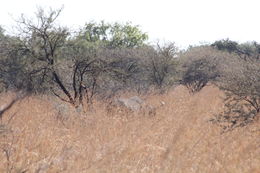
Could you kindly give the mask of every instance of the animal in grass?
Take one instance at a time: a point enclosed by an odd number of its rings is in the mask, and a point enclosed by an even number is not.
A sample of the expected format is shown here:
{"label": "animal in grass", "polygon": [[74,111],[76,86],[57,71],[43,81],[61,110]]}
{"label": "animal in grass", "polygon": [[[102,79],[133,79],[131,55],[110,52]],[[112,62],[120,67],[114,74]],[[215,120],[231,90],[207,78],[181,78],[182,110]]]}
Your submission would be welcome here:
{"label": "animal in grass", "polygon": [[134,97],[126,98],[122,98],[116,99],[116,104],[120,105],[118,106],[123,106],[133,111],[137,111],[141,109],[142,107],[142,105],[144,102],[141,98],[137,96],[132,96]]}
{"label": "animal in grass", "polygon": [[155,106],[145,103],[145,101],[141,99],[141,98],[137,96],[132,96],[134,97],[126,98],[120,98],[113,100],[115,101],[111,103],[110,106],[113,106],[107,111],[111,112],[113,110],[112,107],[116,108],[120,108],[118,109],[121,110],[120,107],[126,109],[130,110],[130,112],[136,112],[140,111],[145,115],[156,115],[157,110],[161,107],[165,105],[165,102],[161,101],[160,100],[160,105],[156,106]]}

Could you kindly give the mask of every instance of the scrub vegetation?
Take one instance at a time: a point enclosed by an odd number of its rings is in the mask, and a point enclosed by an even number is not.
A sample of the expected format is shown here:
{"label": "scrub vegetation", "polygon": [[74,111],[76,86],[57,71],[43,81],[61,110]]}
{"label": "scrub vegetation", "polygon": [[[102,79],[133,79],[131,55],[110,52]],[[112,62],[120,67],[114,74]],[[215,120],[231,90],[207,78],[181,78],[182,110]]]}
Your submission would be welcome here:
{"label": "scrub vegetation", "polygon": [[[260,120],[260,45],[256,42],[239,43],[228,39],[218,40],[211,44],[193,46],[181,51],[173,42],[162,44],[158,42],[154,45],[148,42],[148,35],[137,25],[126,23],[89,22],[75,32],[56,23],[63,9],[47,11],[39,7],[34,19],[22,15],[18,20],[15,33],[9,34],[0,26],[0,172],[17,173],[33,172],[37,173],[50,172],[202,172],[241,172],[256,173],[260,171]],[[115,100],[127,97],[135,98],[145,103],[134,110],[118,105]]]}

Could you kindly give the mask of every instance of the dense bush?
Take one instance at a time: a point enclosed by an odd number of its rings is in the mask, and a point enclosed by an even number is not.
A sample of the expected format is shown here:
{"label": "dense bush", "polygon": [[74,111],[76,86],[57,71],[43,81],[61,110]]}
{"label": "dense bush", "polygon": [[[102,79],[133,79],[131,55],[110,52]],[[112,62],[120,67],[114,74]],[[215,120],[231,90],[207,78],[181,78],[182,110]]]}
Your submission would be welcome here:
{"label": "dense bush", "polygon": [[197,46],[181,51],[172,43],[153,46],[146,43],[148,36],[140,30],[138,26],[131,25],[131,23],[121,24],[115,23],[109,24],[104,22],[98,23],[92,22],[88,23],[78,32],[73,33],[66,27],[58,26],[55,22],[62,10],[46,11],[39,9],[35,21],[22,16],[18,22],[19,34],[12,36],[6,35],[4,30],[0,27],[0,91],[12,89],[25,90],[32,92],[48,92],[69,103],[76,107],[83,103],[84,98],[89,104],[97,96],[102,98],[113,96],[117,91],[130,90],[144,92],[151,88],[164,89],[180,83],[184,85],[192,92],[198,92],[209,83],[215,84],[226,93],[225,106],[225,112],[215,117],[214,122],[223,123],[228,123],[230,128],[240,126],[253,121],[260,111],[260,66],[259,62],[260,54],[260,46],[257,42],[238,43],[229,39],[217,41],[210,45]]}
{"label": "dense bush", "polygon": [[67,27],[58,26],[55,21],[59,16],[62,10],[52,10],[47,12],[42,9],[38,9],[35,20],[29,19],[23,16],[18,21],[18,29],[19,37],[10,37],[1,32],[1,57],[0,62],[2,72],[0,77],[3,88],[25,89],[32,92],[51,92],[62,100],[68,102],[76,107],[83,102],[84,96],[90,104],[95,95],[113,95],[116,91],[128,89],[140,91],[145,91],[151,86],[155,86],[160,88],[173,84],[175,72],[177,48],[172,44],[154,47],[144,43],[147,39],[147,35],[140,30],[138,26],[134,26],[129,23],[125,24],[110,24],[103,22],[99,23],[87,23],[84,28],[77,33],[71,34]]}
{"label": "dense bush", "polygon": [[[191,48],[181,55],[182,67],[182,84],[186,85],[192,93],[200,90],[209,82],[213,83],[226,93],[224,101],[225,105],[224,110],[221,114],[215,116],[215,118],[211,120],[227,130],[243,126],[254,121],[259,114],[260,110],[260,63],[258,59],[259,54],[256,48],[257,43],[251,44],[246,43],[244,44],[240,44],[227,40],[215,42],[213,47],[214,49],[208,46],[203,46]],[[248,46],[247,53],[245,48],[246,44]]]}
{"label": "dense bush", "polygon": [[0,28],[0,91],[2,91],[8,89],[28,89],[30,85],[30,80],[29,82],[28,76],[29,72],[27,68],[29,67],[28,59],[23,55],[27,54],[25,48],[24,50],[21,41],[16,37],[12,37],[4,34],[4,30]]}
{"label": "dense bush", "polygon": [[210,82],[215,82],[216,80],[220,75],[220,67],[219,65],[223,59],[225,55],[221,52],[213,49],[207,46],[200,46],[202,47],[198,47],[192,48],[186,52],[181,56],[182,66],[182,76],[181,83],[187,87],[191,92],[197,92],[199,91]]}
{"label": "dense bush", "polygon": [[222,40],[221,40],[214,42],[211,46],[217,49],[222,51],[226,51],[230,53],[234,53],[238,55],[240,58],[245,60],[252,59],[258,59],[259,61],[260,55],[260,44],[254,41],[252,42],[248,42],[240,44],[234,41],[228,39],[224,39]]}
{"label": "dense bush", "polygon": [[254,58],[250,60],[245,60],[235,56],[230,58],[223,64],[223,70],[217,84],[220,89],[224,91],[226,96],[224,101],[225,105],[225,109],[224,112],[216,116],[212,121],[217,123],[221,125],[227,130],[243,126],[254,121],[260,112],[260,62]]}

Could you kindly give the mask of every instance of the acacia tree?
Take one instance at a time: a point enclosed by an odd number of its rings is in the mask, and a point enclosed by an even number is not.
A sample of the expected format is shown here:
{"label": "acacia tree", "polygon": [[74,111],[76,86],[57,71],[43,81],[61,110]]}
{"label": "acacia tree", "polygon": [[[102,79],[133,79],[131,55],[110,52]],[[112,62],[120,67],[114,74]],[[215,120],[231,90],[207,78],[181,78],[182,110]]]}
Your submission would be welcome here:
{"label": "acacia tree", "polygon": [[220,64],[222,59],[225,57],[225,53],[219,51],[212,48],[208,46],[199,46],[201,47],[196,47],[192,48],[183,54],[181,56],[182,72],[182,76],[181,83],[186,86],[189,90],[190,92],[194,93],[199,91],[210,82],[214,82],[219,76],[221,72],[220,73],[219,64]]}
{"label": "acacia tree", "polygon": [[68,30],[63,27],[59,27],[55,26],[55,22],[60,14],[62,9],[56,10],[51,10],[47,15],[44,10],[40,8],[36,13],[36,17],[37,21],[35,22],[27,18],[22,15],[18,23],[19,32],[24,48],[27,52],[27,56],[29,56],[32,64],[33,64],[33,68],[31,70],[30,76],[37,74],[41,76],[43,81],[49,77],[51,81],[58,85],[58,86],[63,92],[67,96],[68,100],[71,104],[75,104],[75,101],[65,86],[60,77],[57,71],[56,65],[58,60],[58,52],[65,43],[66,39],[69,34]]}
{"label": "acacia tree", "polygon": [[169,43],[162,46],[158,43],[156,47],[149,47],[145,50],[146,49],[142,50],[148,54],[146,59],[144,63],[148,73],[148,77],[151,84],[159,88],[161,88],[165,86],[170,86],[174,83],[176,79],[175,79],[177,71],[176,69],[177,65],[177,55],[178,51],[176,45],[175,47],[174,43]]}
{"label": "acacia tree", "polygon": [[[30,73],[28,75],[32,81],[37,79],[39,84],[48,83],[48,86],[53,93],[55,95],[62,100],[68,102],[76,107],[81,104],[83,104],[83,96],[86,95],[88,103],[91,103],[93,97],[97,90],[103,74],[117,74],[118,76],[122,76],[122,72],[112,65],[113,63],[111,60],[103,59],[98,56],[97,52],[101,45],[95,45],[96,42],[100,41],[101,35],[105,33],[92,28],[94,32],[88,33],[88,37],[80,37],[81,33],[76,37],[69,37],[70,34],[67,28],[56,26],[56,20],[63,9],[55,10],[51,10],[47,14],[43,9],[39,9],[36,15],[36,22],[22,16],[18,23],[20,33],[19,34],[23,46],[23,50],[30,61],[32,65],[28,66]],[[139,45],[139,42],[130,40],[127,42],[133,42],[133,45]]]}
{"label": "acacia tree", "polygon": [[[82,56],[79,54],[91,54],[95,56],[89,56],[88,60],[91,61],[94,59],[100,63],[103,67],[103,73],[99,73],[98,78],[100,78],[96,88],[95,93],[102,90],[103,94],[107,91],[113,92],[119,88],[125,88],[131,84],[136,82],[136,76],[139,67],[137,55],[138,49],[143,48],[147,39],[147,35],[140,30],[138,26],[135,26],[129,23],[124,24],[114,23],[105,23],[103,20],[99,23],[91,22],[86,24],[84,28],[80,31],[78,35],[71,40],[75,51],[71,51],[75,55]],[[93,80],[88,81],[90,82],[83,84],[87,86],[92,83],[93,85]],[[85,77],[86,75],[93,79],[90,74],[86,73]],[[88,91],[94,91],[90,89],[93,87],[89,87]],[[79,53],[84,51],[88,53]],[[109,95],[112,93],[106,93]]]}
{"label": "acacia tree", "polygon": [[[68,74],[65,75],[60,72],[64,69],[64,66],[60,66],[60,62],[65,59],[68,61],[68,58],[78,57],[75,55],[72,57],[66,57],[67,55],[61,53],[63,49],[67,47],[67,41],[69,33],[67,28],[57,26],[55,22],[63,9],[55,10],[51,10],[47,14],[43,9],[39,9],[36,15],[37,22],[35,22],[26,18],[23,15],[18,22],[19,26],[20,35],[23,45],[23,49],[27,52],[26,56],[30,57],[31,64],[32,64],[29,77],[33,80],[37,77],[41,80],[42,83],[49,82],[49,87],[54,94],[59,98],[64,101],[68,102],[76,107],[80,104],[82,104],[82,98],[83,86],[82,84],[83,76],[86,72],[93,71],[93,70],[88,69],[97,61],[93,61],[89,63],[85,63],[84,64],[85,60],[79,61],[73,61],[70,67],[72,67],[72,73],[73,73],[71,81],[74,90],[71,91],[69,86],[65,83],[66,75],[70,77],[70,69],[68,69],[64,72]],[[65,97],[65,99],[61,94],[62,92]]]}
{"label": "acacia tree", "polygon": [[61,54],[62,56],[66,57],[65,61],[67,62],[71,61],[71,77],[68,82],[71,86],[70,89],[73,90],[73,98],[74,100],[78,99],[79,104],[83,104],[83,96],[85,96],[88,104],[91,104],[94,96],[96,94],[101,81],[101,76],[106,73],[110,70],[109,65],[106,61],[99,57],[98,56],[96,51],[83,44],[77,39],[70,40]]}
{"label": "acacia tree", "polygon": [[215,117],[212,121],[217,123],[222,126],[226,130],[231,130],[237,127],[245,126],[249,123],[253,122],[257,116],[260,116],[260,62],[256,59],[248,59],[246,60],[234,57],[229,57],[228,61],[222,64],[222,72],[220,77],[217,83],[220,88],[225,92],[226,97],[224,101],[225,105],[225,110],[220,114]]}
{"label": "acacia tree", "polygon": [[213,81],[218,77],[217,66],[214,64],[212,62],[209,57],[206,57],[206,58],[195,60],[190,63],[187,68],[187,69],[183,75],[182,82],[192,93],[198,92],[199,91],[209,83],[207,82]]}
{"label": "acacia tree", "polygon": [[85,44],[87,44],[90,46],[98,46],[115,49],[116,48],[134,48],[143,46],[145,44],[144,42],[148,39],[148,35],[140,30],[139,26],[135,26],[130,23],[123,24],[117,23],[112,23],[112,24],[101,21],[100,23],[90,22],[85,24],[85,26],[80,32],[78,36],[78,39],[83,40],[85,40]]}

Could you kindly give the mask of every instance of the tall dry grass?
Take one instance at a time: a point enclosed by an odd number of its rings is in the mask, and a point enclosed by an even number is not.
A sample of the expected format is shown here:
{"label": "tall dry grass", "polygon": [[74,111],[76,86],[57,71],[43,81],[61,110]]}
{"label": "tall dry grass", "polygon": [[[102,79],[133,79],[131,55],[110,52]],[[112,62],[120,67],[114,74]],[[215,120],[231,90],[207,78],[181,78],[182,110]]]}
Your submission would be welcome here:
{"label": "tall dry grass", "polygon": [[[221,111],[223,107],[221,98],[222,94],[216,87],[208,86],[197,94],[191,95],[186,88],[180,86],[163,95],[150,95],[144,97],[147,103],[157,108],[156,113],[152,115],[139,113],[140,114],[123,113],[119,111],[108,113],[106,107],[108,103],[95,103],[92,110],[85,113],[80,113],[70,108],[65,116],[54,107],[55,98],[44,96],[31,96],[17,103],[7,112],[3,116],[0,129],[0,172],[20,172],[54,173],[58,172],[79,173],[111,172],[115,173],[134,172],[145,172],[150,173],[154,172],[171,173],[185,172],[236,173],[255,173],[260,172],[260,134],[259,121],[246,127],[236,129],[230,132],[221,134],[220,128],[207,122],[213,115]],[[0,105],[11,100],[13,94],[1,94]],[[165,106],[159,106],[161,101],[165,102]]]}

